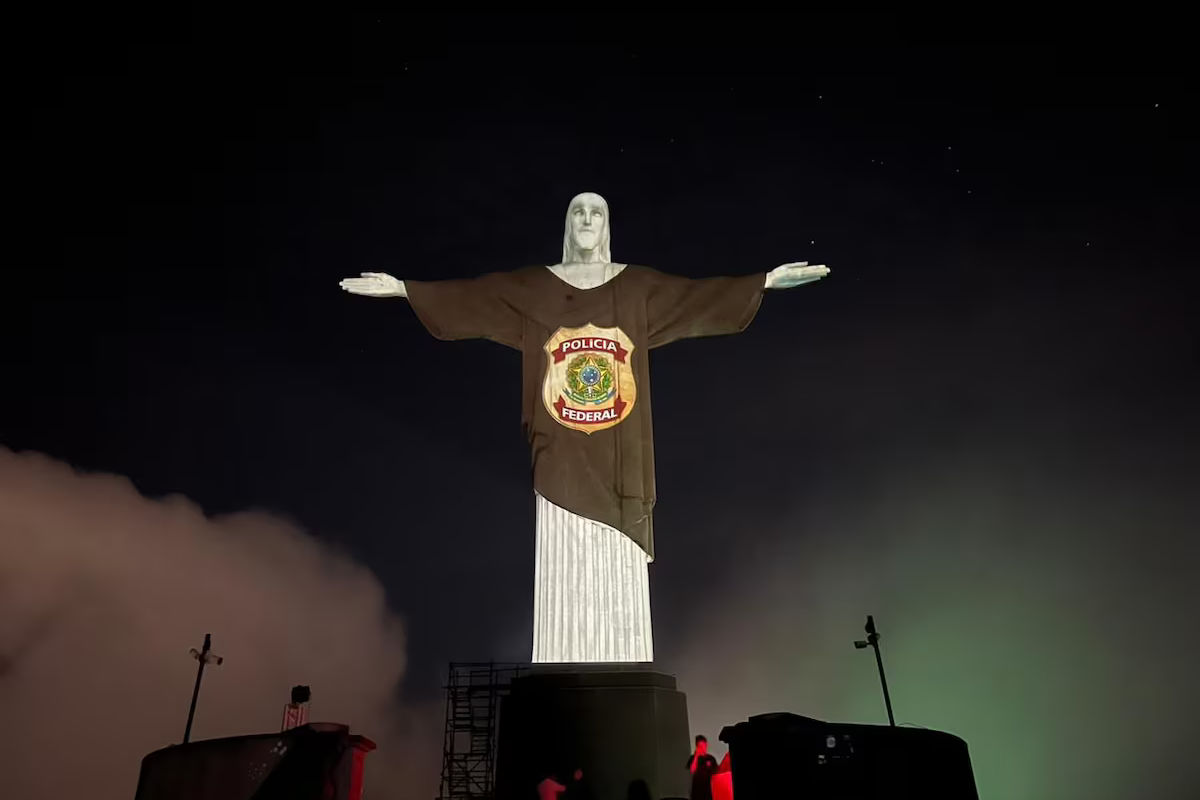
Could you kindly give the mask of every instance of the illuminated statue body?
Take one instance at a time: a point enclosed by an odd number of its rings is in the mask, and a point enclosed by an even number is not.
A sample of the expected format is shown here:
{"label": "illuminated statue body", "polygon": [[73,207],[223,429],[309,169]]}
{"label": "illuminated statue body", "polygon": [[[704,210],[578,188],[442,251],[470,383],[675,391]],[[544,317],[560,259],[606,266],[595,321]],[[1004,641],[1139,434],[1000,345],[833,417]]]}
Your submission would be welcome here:
{"label": "illuminated statue body", "polygon": [[[647,564],[653,559],[648,517],[653,497],[647,498],[643,515],[630,514],[631,524],[620,526],[565,508],[575,502],[554,503],[539,491],[536,495],[536,546],[533,662],[652,662],[653,652]],[[639,430],[628,421],[640,397],[648,421],[649,397],[635,388],[640,347],[657,346],[650,333],[635,342],[618,326],[598,327],[590,317],[579,327],[560,326],[544,343],[545,354],[536,353],[547,374],[536,391],[544,397],[544,407],[533,409],[543,429],[576,446],[598,446],[602,437],[618,429],[627,436]],[[537,284],[535,288],[546,296],[572,288],[582,293],[607,285],[627,270],[627,265],[612,263],[608,206],[602,197],[588,193],[573,198],[568,210],[561,263],[546,268],[558,279],[555,285]],[[340,286],[351,293],[377,297],[409,297],[425,325],[441,339],[481,336],[520,348],[520,333],[494,333],[461,325],[463,332],[448,331],[446,301],[432,290],[443,283],[462,294],[464,282],[403,282],[383,273],[363,273],[362,277],[343,280]],[[830,271],[825,267],[792,262],[771,270],[755,290],[788,288],[821,279]],[[660,344],[684,337],[739,331],[758,308],[756,299],[745,321],[708,330],[686,318],[662,323]],[[620,288],[627,296],[659,274],[638,267]],[[692,308],[719,304],[722,286],[707,286],[709,299],[691,297]],[[702,282],[660,276],[674,282],[654,296],[663,297]],[[545,469],[541,479],[558,491],[563,477]],[[671,302],[656,316],[665,317],[686,306],[683,301]],[[470,314],[487,298],[465,294]],[[522,291],[539,277],[524,273]],[[667,333],[668,323],[676,325],[677,333]],[[561,427],[542,422],[552,417]],[[599,395],[612,382],[618,387]]]}

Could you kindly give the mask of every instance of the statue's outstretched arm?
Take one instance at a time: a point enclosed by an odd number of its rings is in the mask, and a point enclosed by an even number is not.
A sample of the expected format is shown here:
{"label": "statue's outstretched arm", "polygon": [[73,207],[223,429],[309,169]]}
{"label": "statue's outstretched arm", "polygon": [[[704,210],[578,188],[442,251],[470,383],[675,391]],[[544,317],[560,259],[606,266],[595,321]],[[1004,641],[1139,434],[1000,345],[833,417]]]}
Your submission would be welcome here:
{"label": "statue's outstretched arm", "polygon": [[396,297],[407,298],[407,293],[404,282],[384,273],[363,272],[359,278],[351,278],[343,279],[339,284],[342,289],[353,294],[375,297]]}
{"label": "statue's outstretched arm", "polygon": [[767,273],[765,285],[765,289],[785,289],[816,281],[824,277],[830,273],[830,269],[823,265],[810,266],[805,262],[793,262],[779,266]]}
{"label": "statue's outstretched arm", "polygon": [[473,278],[424,281],[412,279],[407,284],[385,273],[366,272],[358,278],[348,278],[340,281],[341,288],[349,293],[373,297],[405,297],[420,321],[435,338],[446,340],[483,338],[517,349],[523,348],[524,320],[505,294],[506,273],[493,273]]}

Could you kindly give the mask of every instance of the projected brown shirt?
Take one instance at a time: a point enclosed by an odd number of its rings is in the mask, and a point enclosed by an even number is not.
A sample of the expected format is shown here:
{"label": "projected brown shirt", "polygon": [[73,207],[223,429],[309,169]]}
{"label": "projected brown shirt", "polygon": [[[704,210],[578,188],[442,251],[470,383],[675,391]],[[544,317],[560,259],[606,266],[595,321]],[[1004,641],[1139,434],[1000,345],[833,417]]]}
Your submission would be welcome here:
{"label": "projected brown shirt", "polygon": [[680,339],[736,333],[745,329],[757,312],[764,290],[765,274],[698,279],[676,277],[631,264],[606,283],[592,289],[576,289],[542,266],[466,279],[428,282],[405,280],[408,297],[419,319],[434,337],[444,340],[483,338],[520,350],[523,355],[522,421],[532,447],[534,487],[547,500],[574,513],[620,529],[653,557],[652,510],[656,498],[648,350]]}

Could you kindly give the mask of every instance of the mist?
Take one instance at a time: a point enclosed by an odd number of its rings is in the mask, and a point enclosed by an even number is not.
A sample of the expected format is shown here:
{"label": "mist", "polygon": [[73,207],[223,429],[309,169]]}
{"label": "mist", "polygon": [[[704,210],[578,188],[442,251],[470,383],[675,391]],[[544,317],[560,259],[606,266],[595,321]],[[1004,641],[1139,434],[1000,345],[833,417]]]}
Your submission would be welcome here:
{"label": "mist", "polygon": [[397,689],[406,665],[402,622],[386,607],[383,587],[371,572],[282,519],[258,512],[211,518],[181,496],[155,500],[141,496],[126,478],[86,474],[41,455],[0,449],[0,710],[0,770],[5,776],[5,796],[37,798],[86,796],[102,800],[129,800],[134,794],[143,755],[182,740],[197,664],[188,654],[210,632],[223,665],[207,667],[191,738],[198,739],[277,731],[291,685],[312,686],[311,720],[344,723],[381,746],[367,759],[366,786],[374,796],[428,796],[436,782],[436,753],[428,752],[430,713],[399,707]]}
{"label": "mist", "polygon": [[1184,439],[1132,447],[1100,437],[1089,442],[1061,432],[1039,440],[928,442],[911,457],[861,457],[823,491],[810,492],[767,524],[776,544],[731,557],[725,586],[702,611],[707,634],[693,634],[676,667],[681,688],[688,692],[693,732],[705,732],[714,743],[721,728],[759,712],[789,711],[832,721],[888,724],[872,650],[854,650],[868,613],[876,618],[897,723],[946,730],[967,740],[983,800],[1124,800],[1134,797],[1180,800],[1197,797],[1200,769],[1193,756],[1196,709],[1200,709],[1200,647],[1191,631],[1200,597],[1195,455]]}

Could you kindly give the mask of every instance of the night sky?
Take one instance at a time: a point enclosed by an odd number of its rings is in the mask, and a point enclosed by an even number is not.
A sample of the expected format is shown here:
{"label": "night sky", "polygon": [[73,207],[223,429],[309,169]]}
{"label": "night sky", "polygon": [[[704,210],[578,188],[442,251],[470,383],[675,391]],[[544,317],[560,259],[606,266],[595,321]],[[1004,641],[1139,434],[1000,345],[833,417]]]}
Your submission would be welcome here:
{"label": "night sky", "polygon": [[[693,731],[710,735],[759,711],[786,710],[843,721],[885,721],[871,657],[852,648],[868,612],[880,625],[898,719],[964,736],[984,799],[1188,798],[1200,783],[1191,743],[1200,658],[1189,615],[1200,605],[1200,326],[1197,322],[1197,100],[1181,50],[898,48],[892,20],[699,22],[696,34],[666,35],[666,24],[584,16],[495,19],[378,18],[242,27],[201,21],[153,35],[131,28],[99,30],[30,77],[15,99],[26,112],[10,136],[10,248],[0,298],[0,442],[5,480],[34,469],[60,492],[0,518],[0,591],[35,574],[23,526],[88,483],[23,451],[37,452],[84,472],[124,475],[148,501],[180,494],[212,517],[257,510],[285,520],[375,574],[405,634],[401,702],[426,719],[423,743],[440,740],[440,686],[448,660],[527,660],[532,626],[533,494],[520,418],[519,353],[485,342],[437,342],[402,301],[347,296],[336,282],[367,270],[428,281],[558,261],[566,202],[590,190],[610,201],[614,258],[686,276],[741,275],[802,259],[834,270],[819,283],[770,294],[745,334],[673,344],[651,355],[659,498],[651,582],[657,658],[689,694]],[[193,674],[185,653],[219,623],[201,616],[142,632],[179,650],[180,726]],[[173,593],[226,581],[219,560],[181,569]],[[430,797],[440,764],[426,757],[398,796]],[[179,735],[172,726],[133,754],[119,797],[131,796],[139,756]],[[17,603],[0,604],[0,646],[24,626]],[[278,624],[304,640],[305,605],[280,606]],[[292,674],[265,700],[272,725]],[[225,681],[248,653],[226,652]],[[210,718],[204,736],[237,734]],[[74,529],[103,522],[83,513]]]}

